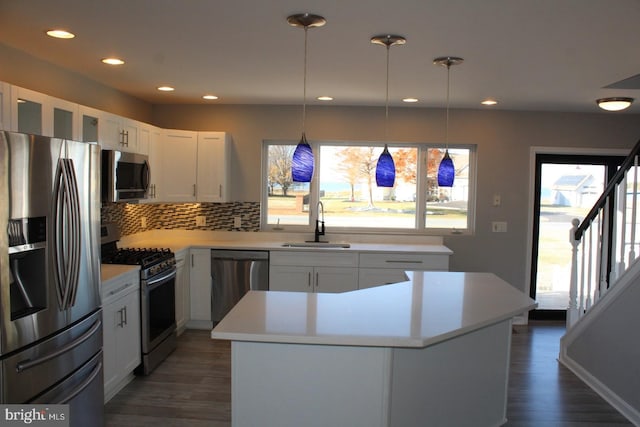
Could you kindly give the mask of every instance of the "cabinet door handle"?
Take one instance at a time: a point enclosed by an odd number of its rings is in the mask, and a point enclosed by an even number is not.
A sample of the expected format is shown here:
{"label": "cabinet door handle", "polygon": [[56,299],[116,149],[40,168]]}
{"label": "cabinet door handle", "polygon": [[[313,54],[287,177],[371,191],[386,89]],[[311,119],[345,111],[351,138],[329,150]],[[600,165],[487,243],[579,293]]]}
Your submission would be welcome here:
{"label": "cabinet door handle", "polygon": [[191,267],[194,267],[195,266],[194,259],[194,254],[191,254]]}
{"label": "cabinet door handle", "polygon": [[222,186],[220,183],[219,188],[219,197],[222,198]]}
{"label": "cabinet door handle", "polygon": [[315,274],[315,284],[316,290],[319,286],[319,274],[317,271]]}
{"label": "cabinet door handle", "polygon": [[311,278],[311,272],[309,272],[308,275],[308,287],[310,288],[312,287]]}
{"label": "cabinet door handle", "polygon": [[196,184],[193,184],[193,195],[195,198],[196,194]]}
{"label": "cabinet door handle", "polygon": [[123,308],[119,309],[121,310],[118,310],[119,317],[119,321],[117,325],[117,326],[122,328],[123,326]]}
{"label": "cabinet door handle", "polygon": [[123,325],[127,325],[127,306],[123,307]]}

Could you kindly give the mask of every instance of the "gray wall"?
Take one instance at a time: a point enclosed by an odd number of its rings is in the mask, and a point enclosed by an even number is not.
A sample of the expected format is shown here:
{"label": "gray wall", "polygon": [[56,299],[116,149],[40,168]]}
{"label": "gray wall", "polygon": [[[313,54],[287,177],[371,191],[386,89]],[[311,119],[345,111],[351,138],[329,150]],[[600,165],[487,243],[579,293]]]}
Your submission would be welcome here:
{"label": "gray wall", "polygon": [[640,414],[640,341],[638,337],[637,327],[640,323],[640,278],[637,267],[634,272],[627,272],[635,275],[621,294],[592,322],[588,326],[567,348],[567,355],[599,381],[612,391]]}
{"label": "gray wall", "polygon": [[[518,288],[524,289],[528,262],[526,246],[529,193],[529,155],[531,146],[590,148],[631,148],[640,137],[640,116],[630,114],[595,113],[587,114],[524,112],[479,109],[475,110],[452,110],[450,118],[450,142],[469,143],[478,145],[477,215],[475,236],[449,236],[444,241],[454,252],[451,262],[452,271],[492,271]],[[220,130],[230,132],[234,140],[232,156],[232,197],[233,201],[260,202],[260,165],[261,143],[264,139],[298,140],[301,132],[301,106],[212,105],[151,105],[58,67],[43,62],[11,48],[0,44],[0,80],[89,106],[169,128],[200,130]],[[315,106],[310,104],[307,111],[307,134],[309,139],[381,141],[384,137],[384,108]],[[409,142],[442,142],[444,138],[444,110],[414,107],[390,109],[389,134],[391,139]],[[490,223],[497,220],[508,222],[508,233],[490,233]],[[494,193],[502,195],[502,206],[493,208],[492,202]]]}
{"label": "gray wall", "polygon": [[61,67],[37,59],[20,51],[0,43],[0,80],[15,85],[83,105],[145,122],[151,122],[151,105],[141,100],[89,79],[79,74],[71,72]]}
{"label": "gray wall", "polygon": [[[475,235],[446,237],[445,242],[454,252],[450,269],[458,271],[490,271],[521,289],[525,289],[527,266],[527,223],[529,203],[530,151],[531,146],[590,148],[631,149],[640,137],[640,121],[638,115],[602,113],[581,114],[577,113],[517,112],[481,109],[475,110],[452,110],[450,117],[450,142],[477,144],[478,163],[476,229]],[[201,130],[225,130],[232,134],[234,141],[232,180],[232,198],[244,201],[260,201],[260,153],[262,139],[296,140],[300,137],[301,106],[246,106],[154,105],[153,121],[162,127]],[[307,106],[307,132],[308,139],[380,141],[384,139],[384,108]],[[442,142],[444,138],[444,111],[440,109],[427,109],[409,107],[390,109],[389,139],[410,142]],[[508,222],[508,233],[492,233],[490,224],[496,220]],[[501,194],[502,205],[494,208],[492,201],[495,193]]]}

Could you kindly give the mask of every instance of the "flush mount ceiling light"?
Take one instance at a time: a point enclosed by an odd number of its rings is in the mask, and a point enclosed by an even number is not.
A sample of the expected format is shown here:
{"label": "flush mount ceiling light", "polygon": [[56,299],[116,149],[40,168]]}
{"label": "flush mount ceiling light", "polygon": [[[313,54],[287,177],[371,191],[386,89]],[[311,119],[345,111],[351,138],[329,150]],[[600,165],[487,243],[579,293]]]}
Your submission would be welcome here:
{"label": "flush mount ceiling light", "polygon": [[51,37],[55,38],[64,39],[71,39],[75,37],[75,34],[72,33],[65,30],[59,29],[53,29],[46,31],[46,34]]}
{"label": "flush mount ceiling light", "polygon": [[314,166],[314,159],[311,147],[307,141],[305,131],[306,109],[306,84],[307,62],[307,36],[309,28],[320,27],[326,25],[326,19],[321,16],[308,13],[290,15],[286,21],[292,26],[304,28],[304,59],[303,82],[303,97],[302,120],[302,134],[301,139],[296,148],[293,155],[291,172],[293,182],[311,182],[313,176]]}
{"label": "flush mount ceiling light", "polygon": [[124,63],[125,62],[121,59],[113,57],[108,57],[110,58],[104,58],[100,61],[103,63],[109,65],[123,65]]}
{"label": "flush mount ceiling light", "polygon": [[620,111],[625,109],[629,107],[634,100],[633,98],[625,97],[612,97],[608,98],[602,98],[596,100],[597,105],[601,108],[608,111]]}
{"label": "flush mount ceiling light", "polygon": [[377,162],[376,169],[376,183],[378,187],[393,187],[395,182],[395,166],[393,158],[388,149],[388,115],[389,93],[389,57],[390,47],[396,45],[402,45],[406,43],[406,38],[396,35],[379,35],[371,38],[371,43],[381,45],[386,47],[386,87],[385,110],[385,144],[384,149]]}
{"label": "flush mount ceiling light", "polygon": [[450,67],[453,65],[457,65],[463,62],[463,58],[447,56],[448,57],[439,57],[434,59],[434,64],[442,66],[446,66],[447,70],[446,116],[445,147],[445,154],[439,165],[437,178],[439,187],[452,187],[455,176],[455,167],[448,151],[449,129],[449,118],[450,96]]}

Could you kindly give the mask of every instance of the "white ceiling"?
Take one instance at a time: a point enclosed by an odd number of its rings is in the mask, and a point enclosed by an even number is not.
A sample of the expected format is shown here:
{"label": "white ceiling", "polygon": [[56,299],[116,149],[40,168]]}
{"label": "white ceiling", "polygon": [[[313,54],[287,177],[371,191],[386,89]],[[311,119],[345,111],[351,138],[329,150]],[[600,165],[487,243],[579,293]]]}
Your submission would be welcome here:
{"label": "white ceiling", "polygon": [[[0,0],[0,42],[152,103],[212,103],[199,98],[205,93],[214,93],[221,98],[213,103],[236,104],[302,104],[304,31],[286,24],[288,14],[307,12],[323,15],[327,20],[325,27],[308,30],[307,104],[319,104],[314,98],[320,95],[334,96],[333,105],[385,105],[385,47],[370,44],[371,36],[390,33],[406,36],[407,44],[390,48],[390,105],[443,107],[446,99],[446,69],[432,64],[433,58],[447,55],[464,57],[464,63],[451,69],[451,108],[483,108],[479,102],[488,96],[499,100],[498,109],[599,112],[594,102],[596,98],[614,96],[639,97],[640,84],[636,78],[631,89],[604,88],[640,73],[640,0],[209,0]],[[44,30],[61,26],[76,34],[75,40],[55,40],[44,36]],[[127,63],[119,68],[105,66],[98,60],[111,55],[122,57]],[[160,93],[154,88],[165,83],[176,88],[174,93]],[[402,104],[399,99],[410,96],[421,99],[418,104]],[[640,112],[640,99],[627,112]]]}

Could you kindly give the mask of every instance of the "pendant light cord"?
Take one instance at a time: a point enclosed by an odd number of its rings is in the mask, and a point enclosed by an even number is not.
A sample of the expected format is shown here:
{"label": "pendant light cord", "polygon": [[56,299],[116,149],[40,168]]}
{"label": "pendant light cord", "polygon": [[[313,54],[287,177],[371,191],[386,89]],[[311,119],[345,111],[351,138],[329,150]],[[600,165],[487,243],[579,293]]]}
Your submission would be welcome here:
{"label": "pendant light cord", "polygon": [[445,138],[445,142],[446,152],[448,152],[449,129],[449,117],[450,95],[450,69],[451,63],[447,61],[447,90],[446,95],[447,99],[446,110],[446,121]]}
{"label": "pendant light cord", "polygon": [[387,44],[386,47],[387,52],[386,59],[386,83],[385,118],[385,147],[389,139],[388,121],[389,111],[389,105],[388,107],[389,101],[389,58],[390,44]]}
{"label": "pendant light cord", "polygon": [[307,42],[308,26],[304,26],[304,59],[303,82],[303,97],[302,120],[302,133],[304,136],[305,132],[306,108],[306,92],[307,70]]}

